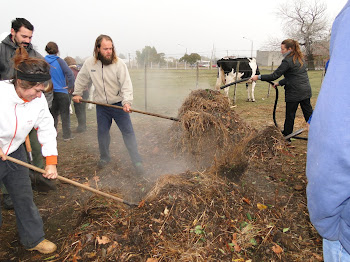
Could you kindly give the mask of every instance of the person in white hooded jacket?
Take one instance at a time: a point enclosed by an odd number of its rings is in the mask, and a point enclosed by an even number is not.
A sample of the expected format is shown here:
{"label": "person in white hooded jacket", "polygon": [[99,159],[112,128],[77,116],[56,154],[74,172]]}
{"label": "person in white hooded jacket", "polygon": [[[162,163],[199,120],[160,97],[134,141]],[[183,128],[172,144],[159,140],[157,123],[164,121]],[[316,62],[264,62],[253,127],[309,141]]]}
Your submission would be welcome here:
{"label": "person in white hooded jacket", "polygon": [[[57,145],[56,138],[57,134],[54,125],[53,117],[50,113],[47,102],[43,94],[46,86],[51,78],[50,73],[50,67],[45,60],[37,58],[30,57],[23,47],[19,47],[14,58],[15,75],[13,81],[0,81],[0,159],[0,181],[4,183],[12,199],[15,211],[18,231],[21,244],[28,250],[36,250],[45,254],[54,252],[57,248],[55,244],[49,241],[44,238],[43,223],[37,208],[33,201],[33,195],[28,168],[7,160],[7,155],[25,162],[26,162],[26,153],[23,144],[26,137],[33,128],[37,129],[38,139],[42,147],[42,153],[46,160],[46,173],[42,175],[49,179],[53,179],[57,178]],[[2,221],[0,212],[0,226]]]}

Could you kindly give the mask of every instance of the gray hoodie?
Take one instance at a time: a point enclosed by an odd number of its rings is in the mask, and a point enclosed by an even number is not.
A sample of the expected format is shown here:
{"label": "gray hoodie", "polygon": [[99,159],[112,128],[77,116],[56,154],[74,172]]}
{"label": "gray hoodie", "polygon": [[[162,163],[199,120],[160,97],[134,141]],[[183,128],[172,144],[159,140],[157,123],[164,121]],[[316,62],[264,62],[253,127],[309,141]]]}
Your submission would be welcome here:
{"label": "gray hoodie", "polygon": [[[14,71],[13,67],[13,63],[12,59],[15,54],[16,49],[19,47],[13,42],[11,38],[11,34],[10,33],[0,44],[0,80],[8,80],[13,78]],[[41,54],[34,50],[32,45],[30,42],[28,46],[26,49],[30,57],[35,57],[39,58],[44,59],[44,58]]]}
{"label": "gray hoodie", "polygon": [[[13,61],[12,59],[15,54],[16,49],[19,47],[13,42],[11,38],[11,34],[10,33],[0,44],[0,80],[9,80],[13,78],[14,72]],[[31,43],[30,42],[28,46],[26,49],[30,57],[35,57],[40,58],[44,60],[44,58],[40,53],[33,49],[33,47]],[[49,107],[50,108],[51,108],[53,97],[53,92],[48,92],[50,93],[45,93],[45,96],[47,100]]]}

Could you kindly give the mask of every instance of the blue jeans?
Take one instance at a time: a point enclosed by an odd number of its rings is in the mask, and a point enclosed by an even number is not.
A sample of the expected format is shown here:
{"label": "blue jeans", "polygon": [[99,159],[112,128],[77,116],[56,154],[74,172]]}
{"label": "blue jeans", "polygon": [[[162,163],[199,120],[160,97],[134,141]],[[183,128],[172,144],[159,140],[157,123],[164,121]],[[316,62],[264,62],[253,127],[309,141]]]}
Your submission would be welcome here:
{"label": "blue jeans", "polygon": [[[29,176],[29,172],[28,168],[22,166],[9,161],[2,161],[0,158],[0,178],[6,187],[9,194],[13,202],[16,216],[16,222],[21,244],[27,249],[33,248],[44,239],[43,223],[37,208],[33,201],[33,195],[31,183]],[[26,162],[26,154],[23,143],[17,150],[9,155],[10,156]],[[0,226],[2,222],[1,211],[0,211]]]}
{"label": "blue jeans", "polygon": [[[131,121],[129,113],[124,112],[123,110],[104,106],[96,105],[96,110],[98,129],[98,140],[101,160],[110,161],[110,154],[109,150],[110,140],[110,128],[112,123],[112,119],[115,121],[122,134],[125,146],[127,147],[130,156],[133,163],[142,162],[141,156],[140,156],[137,148],[137,144],[135,135]],[[122,106],[121,102],[120,102],[113,105]]]}
{"label": "blue jeans", "polygon": [[332,241],[325,239],[323,239],[323,252],[324,262],[346,262],[350,261],[350,254],[347,252],[339,241]]}

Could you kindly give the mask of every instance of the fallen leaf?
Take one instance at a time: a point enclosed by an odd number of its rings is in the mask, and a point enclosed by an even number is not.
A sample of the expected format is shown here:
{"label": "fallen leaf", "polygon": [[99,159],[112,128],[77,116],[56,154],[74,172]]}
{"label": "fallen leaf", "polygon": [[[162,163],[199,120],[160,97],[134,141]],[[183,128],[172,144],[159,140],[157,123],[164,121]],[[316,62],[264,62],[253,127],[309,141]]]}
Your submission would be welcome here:
{"label": "fallen leaf", "polygon": [[154,258],[149,258],[145,261],[148,262],[158,262],[158,259]]}
{"label": "fallen leaf", "polygon": [[323,257],[322,256],[315,253],[313,253],[313,256],[319,261],[323,261]]}
{"label": "fallen leaf", "polygon": [[138,206],[139,208],[144,206],[145,204],[145,200],[142,200],[139,204]]}
{"label": "fallen leaf", "polygon": [[248,204],[249,206],[250,204],[250,200],[244,197],[241,199]]}
{"label": "fallen leaf", "polygon": [[283,251],[283,250],[280,246],[276,244],[276,245],[272,247],[273,252],[277,254],[281,254]]}
{"label": "fallen leaf", "polygon": [[261,210],[267,209],[267,206],[263,204],[259,203],[257,203],[257,207],[260,211]]}
{"label": "fallen leaf", "polygon": [[303,186],[301,185],[295,185],[294,189],[298,191],[301,191],[303,188]]}
{"label": "fallen leaf", "polygon": [[90,258],[90,259],[95,257],[96,256],[96,252],[89,252],[91,253],[86,253],[88,258]]}
{"label": "fallen leaf", "polygon": [[166,206],[165,209],[163,213],[165,214],[163,215],[168,215],[169,214],[169,210]]}
{"label": "fallen leaf", "polygon": [[102,245],[100,244],[106,244],[110,242],[110,239],[106,236],[102,236],[102,237],[101,239],[98,235],[97,238],[96,237],[98,244]]}

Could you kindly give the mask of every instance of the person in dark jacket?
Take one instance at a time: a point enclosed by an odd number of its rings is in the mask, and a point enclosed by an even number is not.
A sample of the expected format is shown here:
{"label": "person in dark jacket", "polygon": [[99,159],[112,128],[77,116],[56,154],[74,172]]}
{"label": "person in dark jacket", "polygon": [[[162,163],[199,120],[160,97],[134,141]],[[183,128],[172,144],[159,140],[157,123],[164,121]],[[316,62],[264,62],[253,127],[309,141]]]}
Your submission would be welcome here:
{"label": "person in dark jacket", "polygon": [[59,50],[57,44],[54,42],[49,42],[46,46],[45,50],[49,55],[46,56],[45,59],[51,66],[50,73],[51,74],[54,92],[54,96],[52,105],[51,110],[54,120],[56,129],[58,124],[58,116],[61,115],[63,138],[65,142],[73,138],[71,134],[70,123],[70,110],[69,112],[70,102],[69,93],[74,87],[74,82],[75,78],[73,73],[70,69],[65,61],[58,56]]}
{"label": "person in dark jacket", "polygon": [[272,73],[268,75],[256,75],[252,77],[253,81],[261,80],[266,81],[274,81],[283,75],[284,79],[280,80],[274,87],[280,86],[284,86],[285,92],[286,111],[285,116],[284,129],[282,132],[284,136],[290,135],[293,131],[295,117],[297,109],[300,104],[306,123],[307,122],[313,111],[310,101],[312,95],[311,88],[303,56],[298,42],[292,39],[286,39],[281,44],[281,52],[284,57],[279,67]]}

